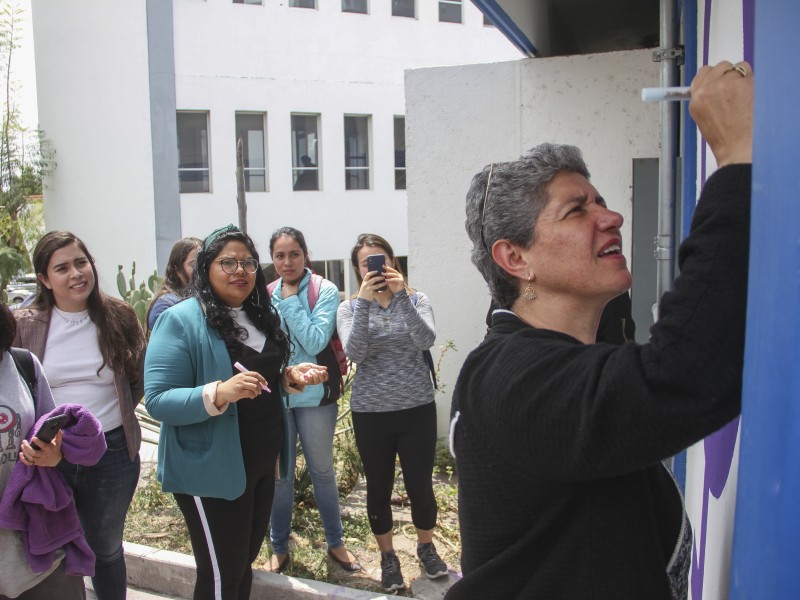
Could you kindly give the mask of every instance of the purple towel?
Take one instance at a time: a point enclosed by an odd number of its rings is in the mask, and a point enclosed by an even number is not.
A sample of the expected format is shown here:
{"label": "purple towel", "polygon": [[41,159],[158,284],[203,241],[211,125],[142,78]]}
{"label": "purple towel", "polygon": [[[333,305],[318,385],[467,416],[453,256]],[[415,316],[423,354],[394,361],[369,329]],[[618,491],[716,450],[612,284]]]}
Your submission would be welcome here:
{"label": "purple towel", "polygon": [[[21,532],[31,568],[35,572],[42,572],[51,567],[56,549],[63,547],[66,553],[64,564],[67,573],[73,575],[93,575],[95,558],[84,537],[73,500],[72,491],[56,468],[43,468],[25,465],[18,460],[0,500],[0,527]],[[107,450],[101,423],[83,406],[67,403],[42,416],[28,435],[28,440],[47,418],[63,414],[68,415],[64,425],[61,450],[65,459],[74,464],[89,466],[96,464]]]}

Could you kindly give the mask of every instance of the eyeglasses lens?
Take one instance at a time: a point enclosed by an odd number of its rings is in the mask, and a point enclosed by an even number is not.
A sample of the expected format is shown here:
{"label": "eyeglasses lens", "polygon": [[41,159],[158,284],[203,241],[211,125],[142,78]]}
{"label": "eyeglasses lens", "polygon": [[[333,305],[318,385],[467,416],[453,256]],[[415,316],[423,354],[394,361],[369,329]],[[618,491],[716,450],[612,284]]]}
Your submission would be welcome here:
{"label": "eyeglasses lens", "polygon": [[249,274],[255,273],[258,267],[258,263],[254,258],[245,259],[241,261],[231,258],[225,258],[220,260],[220,265],[223,271],[228,274],[234,274],[238,269],[239,265],[241,265],[244,271]]}

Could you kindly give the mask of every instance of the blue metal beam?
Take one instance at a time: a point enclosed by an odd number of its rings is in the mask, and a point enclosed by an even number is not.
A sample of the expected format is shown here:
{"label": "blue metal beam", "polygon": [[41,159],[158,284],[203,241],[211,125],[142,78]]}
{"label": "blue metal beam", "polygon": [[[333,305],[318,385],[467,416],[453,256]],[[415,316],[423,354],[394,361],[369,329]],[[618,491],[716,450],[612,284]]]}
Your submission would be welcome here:
{"label": "blue metal beam", "polygon": [[522,52],[529,57],[535,57],[538,53],[532,42],[514,22],[496,0],[472,0],[473,4],[482,12],[489,17],[497,28],[502,33]]}
{"label": "blue metal beam", "polygon": [[793,49],[800,20],[800,3],[795,0],[769,0],[755,3],[755,68],[756,74],[753,206],[740,465],[730,592],[731,600],[796,598],[800,587],[800,467],[800,248],[800,206],[795,179],[800,156],[798,145],[800,134],[797,107],[800,85]]}

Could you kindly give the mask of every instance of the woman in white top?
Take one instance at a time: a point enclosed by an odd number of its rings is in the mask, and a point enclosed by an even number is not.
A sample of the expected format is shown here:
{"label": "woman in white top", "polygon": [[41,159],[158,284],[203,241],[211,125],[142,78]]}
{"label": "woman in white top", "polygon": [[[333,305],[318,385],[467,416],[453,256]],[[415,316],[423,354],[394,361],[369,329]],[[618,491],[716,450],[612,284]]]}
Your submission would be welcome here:
{"label": "woman in white top", "polygon": [[143,396],[142,372],[144,355],[143,332],[132,308],[120,300],[105,295],[99,288],[94,260],[83,242],[73,234],[65,231],[51,231],[41,239],[34,250],[34,266],[38,280],[37,297],[31,309],[17,311],[18,327],[14,345],[26,348],[39,357],[52,390],[56,405],[75,403],[87,407],[102,423],[108,450],[94,467],[76,466],[63,459],[57,466],[73,492],[80,520],[88,543],[96,557],[94,589],[99,600],[114,600],[126,597],[126,575],[122,539],[125,517],[139,477],[139,449],[141,434],[133,409]]}

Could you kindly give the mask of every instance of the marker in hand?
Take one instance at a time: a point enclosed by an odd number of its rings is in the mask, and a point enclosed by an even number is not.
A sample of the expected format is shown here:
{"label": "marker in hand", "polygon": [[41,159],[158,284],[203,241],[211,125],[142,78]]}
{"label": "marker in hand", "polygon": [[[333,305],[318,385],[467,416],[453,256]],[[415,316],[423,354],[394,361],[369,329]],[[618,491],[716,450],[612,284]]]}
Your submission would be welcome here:
{"label": "marker in hand", "polygon": [[[244,373],[245,372],[249,372],[250,370],[245,367],[240,363],[239,362],[235,362],[233,366],[239,371]],[[261,383],[263,384],[260,384],[262,389],[267,392],[271,394],[271,389],[265,384]]]}

